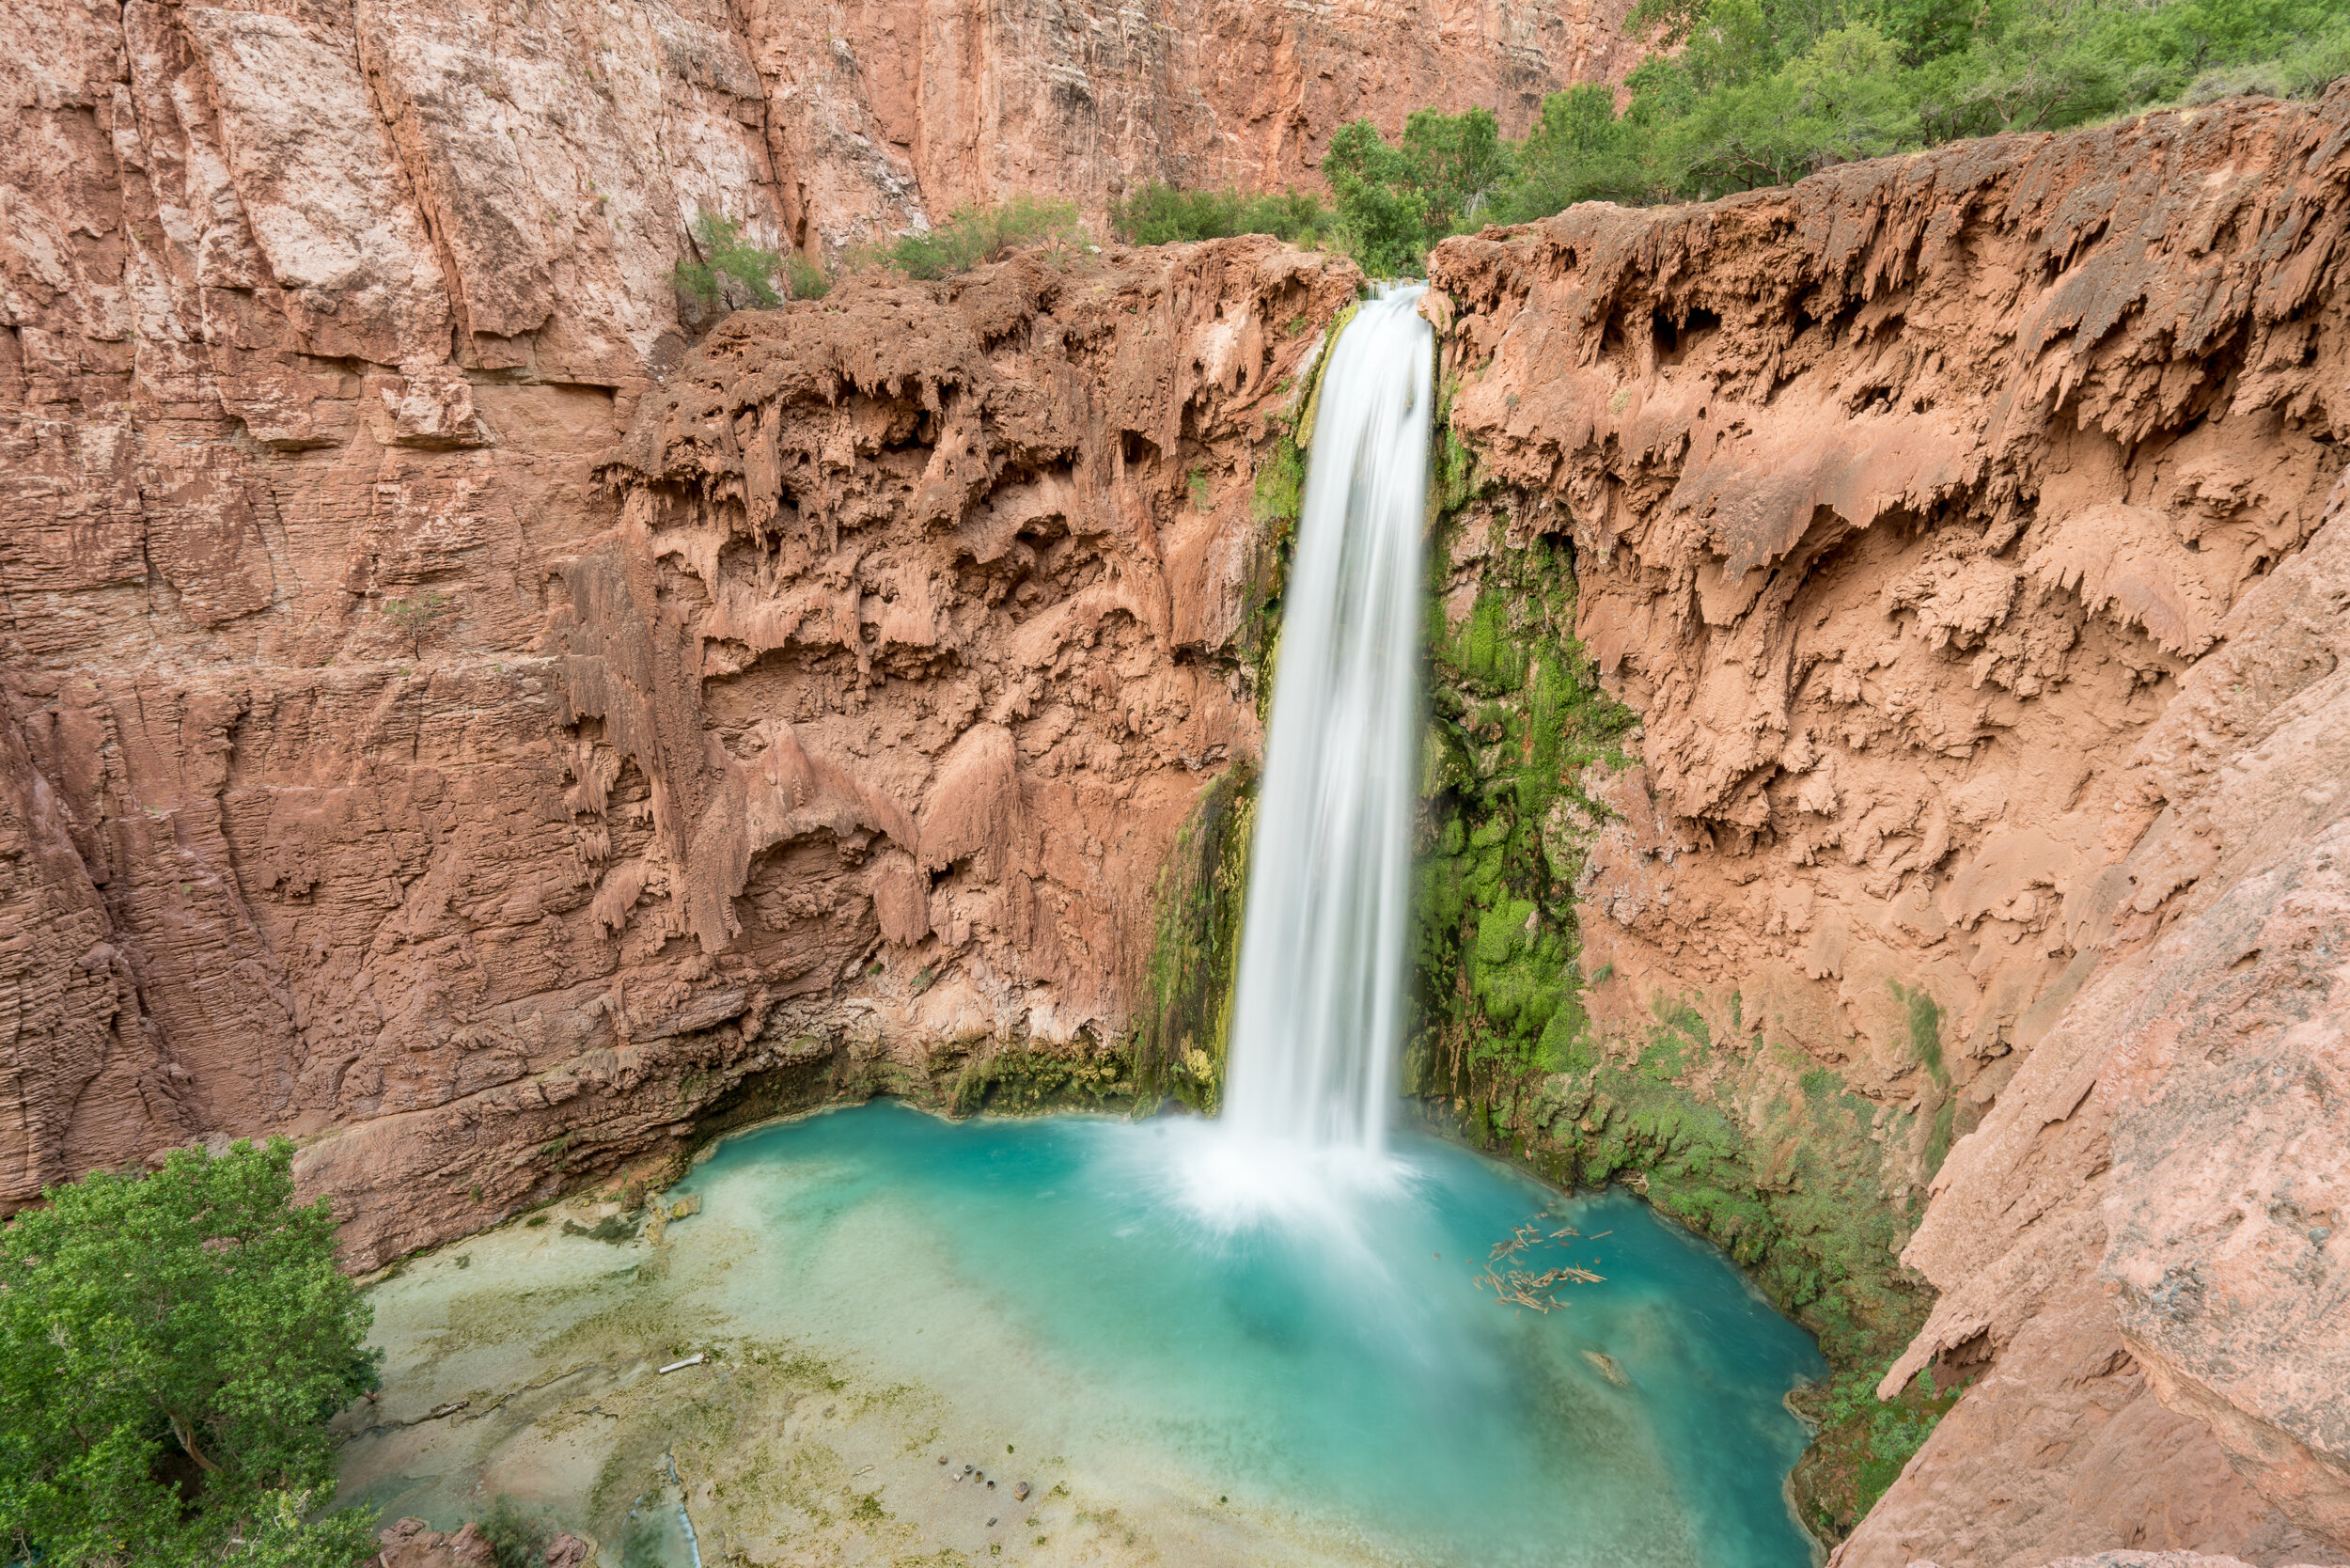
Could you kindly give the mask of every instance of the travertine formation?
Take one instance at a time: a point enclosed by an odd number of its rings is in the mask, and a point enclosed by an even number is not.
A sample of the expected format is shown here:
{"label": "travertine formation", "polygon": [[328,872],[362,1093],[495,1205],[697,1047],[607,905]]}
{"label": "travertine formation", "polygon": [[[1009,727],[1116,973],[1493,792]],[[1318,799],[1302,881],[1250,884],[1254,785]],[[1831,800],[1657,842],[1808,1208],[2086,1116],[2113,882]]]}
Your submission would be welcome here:
{"label": "travertine formation", "polygon": [[[434,8],[407,0],[257,8],[39,0],[0,14],[0,92],[13,115],[0,161],[0,589],[6,592],[0,854],[0,1208],[92,1166],[135,1163],[187,1137],[337,1133],[305,1152],[306,1179],[347,1195],[357,1264],[474,1226],[530,1191],[681,1137],[747,1072],[801,1059],[821,1079],[839,1041],[755,1043],[776,989],[744,988],[717,968],[743,922],[827,984],[839,952],[796,950],[810,926],[845,943],[931,930],[914,823],[953,853],[934,870],[966,884],[1009,875],[1028,843],[994,822],[1021,700],[967,682],[931,721],[947,739],[992,718],[946,768],[975,820],[922,822],[927,768],[858,782],[861,817],[779,805],[843,765],[766,700],[797,632],[760,595],[804,567],[848,673],[821,677],[844,712],[912,664],[953,685],[959,655],[957,542],[941,534],[919,570],[854,542],[896,501],[876,483],[849,510],[808,503],[809,560],[763,559],[757,592],[729,581],[740,550],[688,556],[722,605],[710,665],[674,620],[679,556],[625,548],[639,523],[594,476],[648,391],[681,363],[695,323],[669,279],[695,212],[736,213],[761,234],[834,211],[807,193],[828,175],[777,129],[793,94],[728,8]],[[1254,246],[1120,263],[1082,289],[1055,274],[957,306],[934,290],[822,307],[838,375],[778,394],[769,418],[820,404],[825,475],[941,459],[951,482],[923,507],[978,506],[1009,473],[979,551],[1017,621],[1084,597],[1071,623],[1167,681],[1136,723],[1192,723],[1191,764],[1253,741],[1253,697],[1195,653],[1221,635],[1256,537],[1246,501],[1250,446],[1354,274]],[[1081,973],[1035,1023],[1054,1042],[1123,1027],[1124,931],[1147,897],[1165,824],[1146,809],[1107,824],[1136,848],[1119,886],[1097,889],[1048,801],[1028,825],[1062,902],[995,910],[1043,969],[1001,971],[1002,986]],[[1057,777],[1167,768],[1172,812],[1191,771],[1149,729],[1101,733],[1040,687]],[[882,835],[870,867],[810,864],[807,887],[776,892],[775,861],[832,832]],[[732,855],[667,949],[666,873]],[[665,729],[659,760],[614,744],[635,702]],[[697,682],[731,691],[703,755]],[[1058,955],[1052,920],[1082,890],[1084,936]],[[999,416],[1007,386],[1058,376],[1053,395]],[[1089,666],[1076,710],[1121,708]],[[929,1017],[965,994],[951,982],[928,993]]]}
{"label": "travertine formation", "polygon": [[[193,1135],[327,1134],[300,1156],[304,1183],[337,1195],[356,1267],[459,1233],[585,1172],[668,1147],[747,1076],[833,1073],[842,1050],[918,1069],[937,1054],[1015,1041],[1086,1054],[1124,1032],[1157,870],[1209,770],[1256,747],[1255,691],[1230,650],[1260,538],[1250,501],[1255,455],[1359,274],[1256,239],[1092,260],[1068,274],[1030,259],[955,285],[854,284],[828,300],[732,320],[645,404],[615,455],[592,419],[566,432],[551,388],[478,400],[522,449],[414,459],[364,427],[323,460],[237,456],[275,600],[207,639],[164,573],[112,588],[121,666],[101,646],[10,665],[11,911],[17,917],[8,1200],[96,1163],[134,1161]],[[155,521],[124,503],[131,547]]]}
{"label": "travertine formation", "polygon": [[1849,168],[1710,206],[1633,212],[1596,205],[1439,250],[1459,431],[1516,494],[1512,530],[1573,534],[1581,595],[1577,628],[1646,727],[1583,883],[1592,1016],[1633,1050],[1654,1007],[1688,999],[1711,1020],[1717,1056],[1693,1071],[1756,1084],[1747,1115],[1823,1064],[1875,1108],[1874,1129],[1926,1207],[1904,1256],[1944,1294],[1887,1392],[1925,1368],[1976,1383],[1835,1562],[2019,1564],[2113,1546],[2192,1546],[2263,1561],[2342,1560],[2350,1544],[2350,1165],[2345,963],[2350,560],[2350,87],[2314,107],[2237,102],[2065,137],[2008,137]]}

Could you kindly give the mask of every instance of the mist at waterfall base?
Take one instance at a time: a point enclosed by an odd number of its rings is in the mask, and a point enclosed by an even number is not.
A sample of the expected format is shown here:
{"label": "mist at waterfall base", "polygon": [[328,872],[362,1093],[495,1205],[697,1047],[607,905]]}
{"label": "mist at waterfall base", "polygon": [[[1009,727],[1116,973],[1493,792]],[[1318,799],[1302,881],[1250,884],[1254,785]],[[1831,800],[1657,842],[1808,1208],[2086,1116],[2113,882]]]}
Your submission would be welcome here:
{"label": "mist at waterfall base", "polygon": [[[728,1295],[876,1378],[926,1387],[1026,1454],[1064,1455],[1086,1471],[1095,1496],[1183,1497],[1298,1545],[1307,1560],[1402,1563],[1799,1568],[1812,1560],[1781,1489],[1806,1437],[1781,1396],[1823,1369],[1815,1349],[1712,1248],[1623,1195],[1567,1199],[1468,1151],[1413,1135],[1392,1137],[1386,1180],[1246,1226],[1201,1213],[1176,1179],[1223,1130],[1201,1121],[1068,1118],[948,1123],[901,1106],[877,1105],[817,1116],[728,1140],[691,1178],[713,1226],[760,1235],[761,1247],[728,1270]],[[1560,1308],[1540,1315],[1477,1287],[1492,1248],[1539,1212],[1547,1231],[1576,1230],[1535,1261],[1574,1261],[1605,1278],[1559,1288]],[[1183,1540],[1158,1538],[1166,1560],[1185,1560]]]}

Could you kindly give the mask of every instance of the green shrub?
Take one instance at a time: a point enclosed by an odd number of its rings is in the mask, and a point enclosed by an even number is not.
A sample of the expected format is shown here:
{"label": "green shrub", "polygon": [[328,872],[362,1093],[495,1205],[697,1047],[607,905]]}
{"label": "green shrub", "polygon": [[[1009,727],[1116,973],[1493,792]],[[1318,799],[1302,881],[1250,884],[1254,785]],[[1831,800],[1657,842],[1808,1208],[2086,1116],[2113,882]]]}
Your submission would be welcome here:
{"label": "green shrub", "polygon": [[820,298],[829,291],[830,282],[822,269],[814,262],[795,252],[783,257],[783,270],[790,299],[809,300]]}
{"label": "green shrub", "polygon": [[1043,246],[1058,259],[1090,243],[1074,202],[1017,193],[994,206],[959,208],[943,226],[900,238],[881,252],[881,260],[916,279],[937,279],[964,273],[976,266],[999,260],[1017,249]]}
{"label": "green shrub", "polygon": [[1795,1402],[1818,1423],[1818,1437],[1800,1462],[1793,1481],[1809,1526],[1828,1542],[1843,1539],[1887,1492],[1958,1400],[1964,1385],[1938,1391],[1932,1372],[1922,1372],[1889,1401],[1877,1400],[1874,1387],[1887,1369],[1883,1365],[1856,1369],[1798,1392]]}
{"label": "green shrub", "polygon": [[1183,190],[1154,180],[1118,202],[1112,212],[1112,232],[1122,243],[1140,244],[1196,242],[1261,232],[1296,244],[1319,244],[1332,227],[1332,215],[1317,195],[1292,190],[1279,194],[1250,194],[1229,188]]}
{"label": "green shrub", "polygon": [[782,260],[777,252],[760,247],[744,239],[741,220],[705,212],[698,213],[690,227],[695,245],[701,258],[700,261],[679,260],[672,274],[676,288],[708,308],[719,308],[741,300],[760,308],[772,308],[781,302],[772,281]]}
{"label": "green shrub", "polygon": [[19,1214],[0,1234],[0,1555],[52,1565],[260,1563],[343,1568],[370,1549],[371,1514],[352,1508],[304,1517],[333,1494],[336,1454],[327,1418],[375,1385],[377,1357],[363,1347],[371,1311],[335,1262],[331,1204],[292,1205],[291,1143],[278,1138],[261,1149],[240,1141],[221,1155],[179,1149],[154,1175],[100,1173],[43,1192],[43,1206]]}
{"label": "green shrub", "polygon": [[488,1513],[479,1522],[480,1534],[490,1546],[496,1568],[539,1568],[543,1562],[551,1529],[540,1516],[524,1510],[509,1495],[501,1493],[495,1497]]}

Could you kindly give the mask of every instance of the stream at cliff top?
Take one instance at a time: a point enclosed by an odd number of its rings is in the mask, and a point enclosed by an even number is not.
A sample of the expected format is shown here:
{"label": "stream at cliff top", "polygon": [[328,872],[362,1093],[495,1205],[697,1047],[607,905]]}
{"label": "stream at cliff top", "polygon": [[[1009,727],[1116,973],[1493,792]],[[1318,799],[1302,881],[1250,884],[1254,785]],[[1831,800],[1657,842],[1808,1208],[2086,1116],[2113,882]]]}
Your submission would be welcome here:
{"label": "stream at cliff top", "polygon": [[[877,1105],[779,1124],[726,1141],[672,1196],[699,1195],[701,1214],[615,1246],[561,1227],[511,1225],[416,1262],[373,1291],[387,1388],[374,1428],[346,1447],[345,1493],[450,1528],[506,1491],[597,1537],[614,1567],[689,1562],[676,1505],[682,1500],[706,1561],[888,1561],[941,1550],[1027,1561],[1527,1563],[1799,1568],[1811,1559],[1781,1492],[1805,1435],[1780,1396],[1822,1367],[1815,1350],[1714,1251],[1624,1196],[1566,1199],[1455,1146],[1399,1136],[1391,1182],[1230,1229],[1208,1220],[1176,1179],[1213,1124],[1067,1118],[948,1123],[900,1106]],[[1496,1268],[1588,1267],[1601,1282],[1558,1284],[1547,1314],[1501,1302],[1478,1283],[1493,1248],[1539,1213],[1543,1240]],[[664,1376],[654,1369],[699,1350],[712,1359]]]}

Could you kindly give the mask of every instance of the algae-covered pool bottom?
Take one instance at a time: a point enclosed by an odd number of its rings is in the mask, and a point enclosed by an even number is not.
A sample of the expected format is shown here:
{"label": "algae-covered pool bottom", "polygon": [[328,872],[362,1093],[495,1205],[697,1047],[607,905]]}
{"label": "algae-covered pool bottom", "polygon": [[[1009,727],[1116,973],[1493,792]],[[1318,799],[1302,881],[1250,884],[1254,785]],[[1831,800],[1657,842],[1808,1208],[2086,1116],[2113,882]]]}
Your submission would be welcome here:
{"label": "algae-covered pool bottom", "polygon": [[[1565,1200],[1469,1152],[1430,1140],[1402,1139],[1386,1178],[1297,1200],[1251,1213],[1252,1170],[1226,1164],[1211,1124],[1072,1119],[955,1123],[877,1105],[770,1127],[727,1141],[669,1196],[701,1198],[697,1215],[605,1242],[576,1222],[510,1225],[420,1260],[370,1293],[386,1363],[382,1402],[347,1421],[343,1495],[449,1528],[504,1494],[597,1542],[602,1564],[916,1562],[1598,1564],[1804,1568],[1812,1556],[1784,1500],[1784,1481],[1805,1437],[1781,1396],[1823,1369],[1809,1339],[1771,1309],[1718,1254],[1622,1196]],[[1547,1312],[1496,1298],[1565,1264],[1601,1277],[1526,1290]]]}

